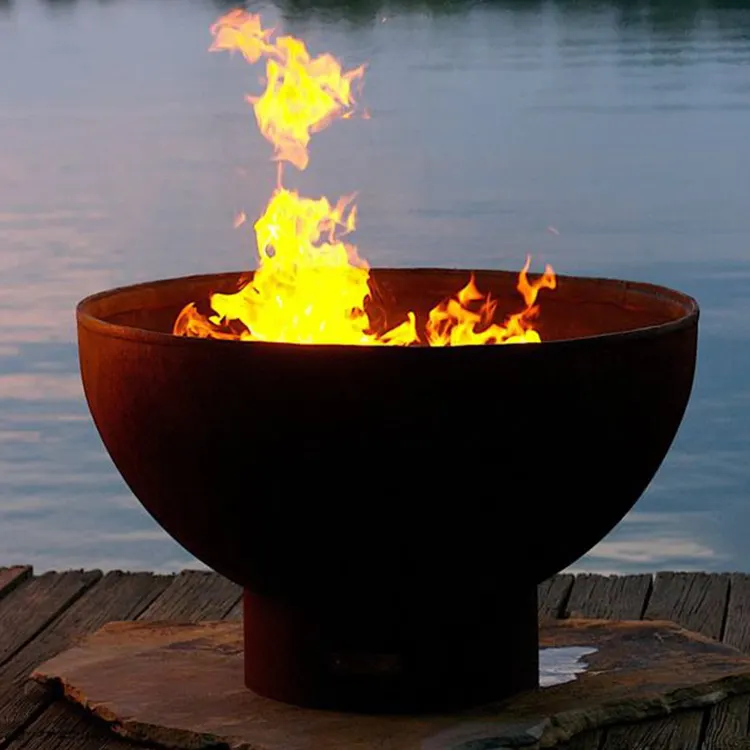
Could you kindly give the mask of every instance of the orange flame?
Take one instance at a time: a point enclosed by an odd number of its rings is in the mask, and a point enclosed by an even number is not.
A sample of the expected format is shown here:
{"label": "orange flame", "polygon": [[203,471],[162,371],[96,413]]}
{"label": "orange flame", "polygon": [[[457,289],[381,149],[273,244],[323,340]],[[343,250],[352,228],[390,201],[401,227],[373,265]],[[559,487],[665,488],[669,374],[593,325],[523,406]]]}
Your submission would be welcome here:
{"label": "orange flame", "polygon": [[551,267],[547,266],[544,274],[533,283],[529,282],[527,274],[530,262],[528,257],[519,277],[518,289],[524,297],[526,308],[521,312],[510,316],[503,325],[493,323],[497,303],[488,295],[483,295],[476,287],[473,274],[468,284],[454,297],[443,301],[430,312],[426,330],[430,346],[454,346],[479,344],[539,343],[541,339],[538,333],[530,324],[539,311],[535,303],[539,291],[544,288],[556,289],[556,278]]}
{"label": "orange flame", "polygon": [[[356,228],[356,208],[351,197],[342,198],[334,205],[325,198],[313,199],[303,197],[282,185],[282,162],[288,162],[302,171],[308,166],[310,137],[339,117],[348,118],[354,113],[353,85],[364,75],[364,65],[348,71],[329,53],[312,58],[303,42],[287,35],[272,41],[274,29],[263,29],[259,17],[237,9],[222,17],[210,28],[215,38],[210,50],[239,51],[250,64],[266,58],[266,88],[259,97],[250,97],[261,134],[274,146],[274,160],[279,162],[278,184],[264,212],[254,225],[260,265],[250,281],[234,294],[213,294],[210,299],[211,314],[204,316],[193,302],[183,308],[173,328],[176,335],[305,344],[393,345],[402,346],[420,343],[435,346],[540,342],[540,337],[531,324],[537,313],[536,299],[541,288],[555,289],[555,274],[548,265],[544,275],[532,283],[528,279],[529,258],[520,274],[518,288],[527,305],[522,312],[510,316],[502,326],[494,322],[497,302],[478,291],[473,278],[455,297],[443,301],[430,312],[422,341],[417,329],[416,315],[410,311],[405,322],[388,331],[374,332],[365,305],[372,298],[368,266],[358,255],[355,247],[341,239]],[[242,212],[234,222],[237,227],[246,219]]]}

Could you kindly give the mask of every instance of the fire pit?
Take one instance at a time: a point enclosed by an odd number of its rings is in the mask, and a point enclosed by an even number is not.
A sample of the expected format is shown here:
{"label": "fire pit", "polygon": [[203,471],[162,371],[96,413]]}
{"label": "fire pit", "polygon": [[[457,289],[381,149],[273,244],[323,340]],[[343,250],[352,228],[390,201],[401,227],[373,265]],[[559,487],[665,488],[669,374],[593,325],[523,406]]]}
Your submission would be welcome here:
{"label": "fire pit", "polygon": [[[616,525],[646,489],[669,449],[689,399],[695,366],[698,310],[694,300],[676,291],[641,283],[553,275],[551,268],[535,280],[502,271],[369,269],[336,234],[355,225],[345,202],[310,201],[283,187],[280,183],[256,227],[258,271],[162,280],[105,292],[81,301],[77,312],[81,372],[88,404],[103,442],[136,497],[171,536],[206,564],[245,588],[245,679],[247,687],[265,696],[310,707],[386,711],[440,710],[481,703],[538,685],[537,584],[579,558]],[[215,26],[216,49],[238,48],[251,62],[267,55],[268,90],[253,102],[261,130],[274,145],[277,161],[306,167],[308,134],[350,108],[350,87],[362,70],[343,73],[331,57],[310,58],[301,42],[284,36],[272,43],[256,17],[237,12]],[[291,114],[308,117],[300,129]],[[311,85],[310,108],[302,93]]]}
{"label": "fire pit", "polygon": [[[405,347],[307,346],[176,337],[170,332],[175,317],[188,301],[237,284],[235,273],[155,282],[99,294],[82,301],[78,309],[80,360],[87,401],[104,443],[132,491],[165,530],[196,557],[246,588],[246,680],[248,687],[268,696],[305,704],[387,708],[482,701],[537,684],[536,584],[575,561],[614,527],[646,489],[671,444],[687,404],[693,379],[698,313],[695,301],[677,292],[641,283],[562,277],[539,325],[544,344],[523,346]],[[374,270],[377,285],[415,309],[427,309],[465,274],[452,270]],[[502,272],[480,272],[476,279],[502,302],[512,294],[516,276]],[[504,612],[495,605],[512,586],[516,608]]]}

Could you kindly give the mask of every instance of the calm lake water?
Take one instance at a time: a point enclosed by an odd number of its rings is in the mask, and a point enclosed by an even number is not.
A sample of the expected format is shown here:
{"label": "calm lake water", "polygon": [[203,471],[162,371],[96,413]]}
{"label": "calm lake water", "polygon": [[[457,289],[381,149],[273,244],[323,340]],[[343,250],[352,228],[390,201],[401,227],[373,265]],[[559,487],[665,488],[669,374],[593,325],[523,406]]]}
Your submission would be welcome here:
{"label": "calm lake water", "polygon": [[[363,99],[373,117],[337,123],[313,139],[310,168],[292,181],[307,194],[337,196],[359,190],[360,225],[355,241],[372,265],[444,265],[519,268],[530,251],[536,270],[549,261],[560,273],[615,276],[672,285],[699,298],[703,312],[698,376],[692,402],[677,441],[656,480],[626,520],[576,567],[600,571],[648,571],[664,569],[750,569],[750,184],[750,6],[740,2],[461,2],[342,5],[299,1],[252,6],[266,21],[306,40],[313,52],[332,51],[349,66],[368,62]],[[230,5],[192,0],[0,0],[0,563],[32,562],[41,570],[74,566],[166,570],[195,564],[139,507],[110,463],[90,421],[79,384],[73,310],[80,297],[105,288],[158,277],[245,268],[254,262],[250,224],[236,231],[231,224],[239,209],[255,218],[274,185],[269,146],[259,135],[243,94],[257,91],[260,70],[226,54],[208,54],[209,26]]]}

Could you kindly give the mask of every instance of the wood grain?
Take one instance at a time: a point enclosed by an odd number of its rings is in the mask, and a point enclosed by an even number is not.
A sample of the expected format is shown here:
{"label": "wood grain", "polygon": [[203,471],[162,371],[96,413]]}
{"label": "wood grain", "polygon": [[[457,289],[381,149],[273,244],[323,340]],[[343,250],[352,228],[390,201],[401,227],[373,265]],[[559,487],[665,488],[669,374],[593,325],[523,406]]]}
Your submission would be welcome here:
{"label": "wood grain", "polygon": [[645,605],[652,583],[652,575],[607,576],[588,574],[579,574],[576,578],[571,590],[566,607],[566,616],[609,619],[638,620],[642,617]]}

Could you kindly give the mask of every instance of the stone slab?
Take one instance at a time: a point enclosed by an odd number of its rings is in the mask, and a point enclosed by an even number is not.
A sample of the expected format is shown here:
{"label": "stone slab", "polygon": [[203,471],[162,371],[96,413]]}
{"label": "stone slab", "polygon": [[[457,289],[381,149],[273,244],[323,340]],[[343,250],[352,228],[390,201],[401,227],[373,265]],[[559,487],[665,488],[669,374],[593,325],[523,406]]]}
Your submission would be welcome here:
{"label": "stone slab", "polygon": [[240,623],[179,624],[135,622],[111,623],[69,650],[38,667],[32,678],[61,688],[66,697],[110,724],[113,730],[126,737],[182,750],[206,750],[218,745],[236,750],[501,750],[505,748],[548,748],[586,730],[714,704],[736,694],[750,693],[750,656],[667,622],[588,620],[559,620],[542,624],[539,644],[545,649],[576,649],[585,664],[570,681],[521,694],[508,701],[449,715],[375,716],[303,709],[261,698],[243,687],[242,628]]}

